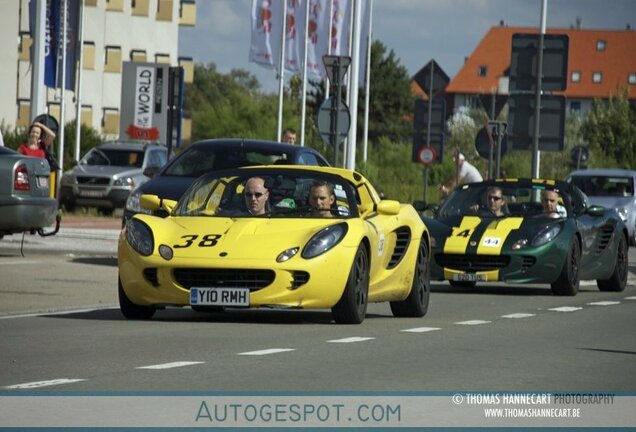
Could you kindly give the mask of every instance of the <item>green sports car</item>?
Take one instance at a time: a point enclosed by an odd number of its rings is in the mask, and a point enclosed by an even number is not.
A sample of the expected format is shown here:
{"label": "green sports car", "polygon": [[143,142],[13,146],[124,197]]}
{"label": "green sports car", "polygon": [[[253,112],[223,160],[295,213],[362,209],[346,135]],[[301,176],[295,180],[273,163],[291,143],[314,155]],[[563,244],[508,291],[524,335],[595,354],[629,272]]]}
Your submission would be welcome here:
{"label": "green sports car", "polygon": [[627,280],[628,254],[628,235],[626,227],[614,209],[591,205],[588,198],[574,185],[561,181],[537,179],[498,179],[459,186],[439,207],[433,209],[432,217],[422,216],[431,234],[431,280],[448,280],[452,286],[470,287],[479,282],[501,281],[511,283],[549,283],[554,295],[577,295],[580,280],[596,280],[600,291],[624,291]]}

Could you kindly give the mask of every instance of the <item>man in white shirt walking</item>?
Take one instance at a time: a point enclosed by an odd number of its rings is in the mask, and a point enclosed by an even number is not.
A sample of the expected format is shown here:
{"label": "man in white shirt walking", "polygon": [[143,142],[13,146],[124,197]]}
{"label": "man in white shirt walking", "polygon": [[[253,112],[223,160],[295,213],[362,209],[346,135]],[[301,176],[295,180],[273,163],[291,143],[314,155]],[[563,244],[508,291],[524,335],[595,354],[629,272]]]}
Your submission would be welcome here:
{"label": "man in white shirt walking", "polygon": [[479,182],[483,181],[483,178],[479,171],[476,167],[465,160],[465,156],[457,150],[455,150],[453,158],[454,162],[458,165],[457,174],[452,176],[445,182],[438,187],[443,196],[448,196],[458,184]]}

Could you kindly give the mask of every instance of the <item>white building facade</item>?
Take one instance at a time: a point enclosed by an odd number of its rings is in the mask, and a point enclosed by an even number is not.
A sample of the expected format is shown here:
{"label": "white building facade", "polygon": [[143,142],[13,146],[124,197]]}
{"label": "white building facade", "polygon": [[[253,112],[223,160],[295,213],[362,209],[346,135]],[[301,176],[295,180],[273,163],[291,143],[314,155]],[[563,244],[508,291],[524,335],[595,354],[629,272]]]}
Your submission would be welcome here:
{"label": "white building facade", "polygon": [[[196,6],[193,0],[79,0],[84,6],[83,17],[82,71],[81,78],[81,120],[84,125],[91,127],[107,138],[118,137],[121,106],[122,63],[126,61],[161,63],[184,67],[186,82],[192,82],[193,69],[192,58],[179,58],[178,51],[179,26],[194,26],[196,19]],[[31,92],[31,47],[33,42],[29,27],[29,0],[2,0],[0,4],[0,50],[2,54],[2,66],[0,70],[0,121],[4,128],[17,128],[26,127],[30,124]],[[46,92],[46,111],[60,122],[62,90],[48,88]],[[78,108],[76,95],[80,80],[76,79],[75,91],[65,90],[64,123],[74,121]]]}

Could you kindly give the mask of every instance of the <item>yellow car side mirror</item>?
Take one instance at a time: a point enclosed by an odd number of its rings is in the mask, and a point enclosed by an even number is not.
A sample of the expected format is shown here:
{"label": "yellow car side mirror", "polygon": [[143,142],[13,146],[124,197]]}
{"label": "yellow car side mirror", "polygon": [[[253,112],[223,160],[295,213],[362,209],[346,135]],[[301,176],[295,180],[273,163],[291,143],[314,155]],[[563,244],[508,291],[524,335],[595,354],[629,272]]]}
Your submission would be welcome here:
{"label": "yellow car side mirror", "polygon": [[389,215],[396,215],[399,213],[401,205],[399,201],[391,200],[383,200],[378,203],[377,208],[378,214]]}

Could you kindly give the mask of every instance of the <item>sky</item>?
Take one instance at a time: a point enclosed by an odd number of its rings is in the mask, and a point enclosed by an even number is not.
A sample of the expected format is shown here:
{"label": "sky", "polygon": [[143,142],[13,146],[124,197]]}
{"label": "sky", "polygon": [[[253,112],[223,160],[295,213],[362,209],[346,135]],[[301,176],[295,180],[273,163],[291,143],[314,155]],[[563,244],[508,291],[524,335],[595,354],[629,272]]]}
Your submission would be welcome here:
{"label": "sky", "polygon": [[[393,50],[401,65],[413,76],[433,58],[452,80],[465,60],[469,56],[492,26],[498,26],[502,20],[505,25],[513,27],[540,27],[542,0],[373,0],[373,11],[372,36],[374,40],[380,40],[389,51]],[[195,27],[182,27],[179,36],[179,56],[192,58],[195,63],[215,63],[218,72],[227,73],[234,69],[245,69],[257,77],[264,91],[277,93],[278,82],[274,71],[249,62],[251,0],[197,0],[197,21]],[[611,29],[624,30],[628,24],[636,32],[636,0],[547,0],[546,28],[569,28],[575,25],[579,17],[582,29]]]}

